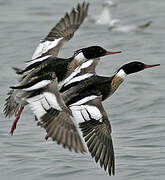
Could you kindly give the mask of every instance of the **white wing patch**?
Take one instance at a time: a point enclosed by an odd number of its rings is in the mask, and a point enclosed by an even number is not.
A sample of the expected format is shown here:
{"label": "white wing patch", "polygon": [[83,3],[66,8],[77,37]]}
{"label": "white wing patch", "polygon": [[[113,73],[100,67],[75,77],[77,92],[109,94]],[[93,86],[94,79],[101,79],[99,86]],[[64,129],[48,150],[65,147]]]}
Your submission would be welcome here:
{"label": "white wing patch", "polygon": [[68,82],[72,79],[79,73],[80,73],[81,69],[87,68],[88,67],[92,64],[94,60],[90,60],[86,62],[85,62],[80,66],[77,67],[68,78],[67,77],[63,83],[64,85],[68,83],[66,82]]}
{"label": "white wing patch", "polygon": [[29,103],[30,107],[33,112],[37,117],[39,120],[46,112],[47,114],[47,110],[51,109],[49,108],[54,108],[54,109],[62,111],[60,110],[62,110],[56,98],[53,94],[48,92],[44,92],[43,94],[38,95],[31,98],[28,98],[27,101]]}
{"label": "white wing patch", "polygon": [[46,86],[50,83],[51,83],[51,80],[45,80],[41,81],[28,88],[24,88],[23,90],[28,91],[36,90],[42,88]]}
{"label": "white wing patch", "polygon": [[102,119],[102,115],[100,111],[97,107],[89,105],[81,105],[79,106],[71,106],[70,108],[75,119],[78,123],[91,120],[91,118],[95,119],[96,120],[100,120]]}
{"label": "white wing patch", "polygon": [[89,119],[89,121],[91,117],[92,118],[96,120],[100,120],[102,117],[102,115],[100,111],[97,107],[89,105],[85,105],[84,108],[85,106],[86,113],[90,113],[87,115],[90,116]]}
{"label": "white wing patch", "polygon": [[98,97],[94,95],[91,96],[88,96],[80,100],[75,103],[71,104],[70,107],[72,106],[76,106],[84,104],[89,101],[93,100],[94,99]]}
{"label": "white wing patch", "polygon": [[45,97],[49,103],[51,107],[57,110],[61,111],[62,109],[59,104],[57,99],[55,95],[49,92],[45,92],[43,93]]}
{"label": "white wing patch", "polygon": [[[84,117],[83,117],[81,112],[80,109],[76,109],[74,106],[70,108],[72,112],[72,116],[73,114],[74,119],[76,122],[77,123],[85,122],[84,121]],[[81,108],[81,110],[82,110],[82,109]]]}
{"label": "white wing patch", "polygon": [[59,41],[63,39],[63,37],[56,39],[53,41],[46,41],[39,44],[34,53],[32,57],[32,59],[36,59],[36,58],[41,56],[42,54],[47,52],[49,50],[57,46],[59,42]]}
{"label": "white wing patch", "polygon": [[102,115],[100,111],[96,106],[92,105],[86,105],[85,103],[94,99],[98,97],[96,96],[92,95],[94,96],[90,96],[86,97],[81,100],[76,102],[69,106],[75,119],[78,123],[91,120],[91,118],[95,119],[96,120],[100,120],[102,119]]}
{"label": "white wing patch", "polygon": [[45,97],[43,95],[43,99],[42,97],[41,101],[42,106],[45,110],[49,110],[51,107],[49,103]]}
{"label": "white wing patch", "polygon": [[82,69],[89,67],[93,62],[95,60],[90,60],[88,61],[83,63],[80,67]]}
{"label": "white wing patch", "polygon": [[77,67],[74,71],[73,73],[72,71],[72,73],[69,77],[64,80],[63,84],[65,84],[78,74],[80,71],[80,67]]}
{"label": "white wing patch", "polygon": [[72,83],[81,81],[86,79],[94,75],[90,73],[85,74],[80,76],[76,76],[78,77],[73,78],[64,85],[68,85]]}
{"label": "white wing patch", "polygon": [[44,98],[43,95],[37,95],[37,96],[30,98],[27,99],[27,103],[28,102],[31,109],[34,115],[37,116],[38,119],[40,119],[46,112],[43,106],[43,103],[42,102]]}
{"label": "white wing patch", "polygon": [[26,67],[27,67],[37,62],[43,61],[44,60],[53,55],[48,55],[46,56],[45,56],[38,58],[35,59],[30,61],[31,62],[26,63]]}

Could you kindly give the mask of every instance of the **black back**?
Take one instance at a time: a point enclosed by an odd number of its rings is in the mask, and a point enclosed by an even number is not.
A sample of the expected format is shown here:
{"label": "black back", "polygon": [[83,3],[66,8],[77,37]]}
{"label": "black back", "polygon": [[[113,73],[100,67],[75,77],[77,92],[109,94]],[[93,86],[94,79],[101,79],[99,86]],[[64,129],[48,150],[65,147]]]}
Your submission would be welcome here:
{"label": "black back", "polygon": [[72,58],[65,59],[61,58],[54,57],[50,57],[46,59],[45,60],[34,63],[31,65],[30,65],[26,68],[25,68],[24,72],[27,71],[32,70],[34,67],[35,69],[33,76],[36,76],[41,77],[45,74],[49,74],[50,73],[55,72],[56,75],[58,79],[58,82],[62,81],[66,76],[68,71],[68,67],[69,63],[74,59]]}
{"label": "black back", "polygon": [[[110,95],[111,89],[111,81],[113,77],[106,77],[94,75],[89,78],[84,80],[72,83],[60,89],[60,93],[62,93],[67,92],[65,96],[68,96],[66,97],[67,98],[63,97],[66,104],[66,105],[70,105],[88,96],[95,95],[100,96],[98,95],[102,95],[102,100],[104,100]],[[69,95],[69,99],[68,97]]]}

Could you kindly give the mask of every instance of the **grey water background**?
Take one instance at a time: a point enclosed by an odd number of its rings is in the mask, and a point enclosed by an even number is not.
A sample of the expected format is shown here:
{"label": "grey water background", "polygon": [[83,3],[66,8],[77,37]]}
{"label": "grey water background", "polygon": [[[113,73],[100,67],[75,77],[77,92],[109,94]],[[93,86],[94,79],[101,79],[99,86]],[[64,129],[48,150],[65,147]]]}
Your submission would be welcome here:
{"label": "grey water background", "polygon": [[[116,50],[122,50],[122,54],[115,55],[110,57],[104,57],[97,69],[98,74],[107,75],[111,75],[122,65],[133,60],[140,60],[147,64],[160,63],[161,66],[128,76],[124,82],[113,96],[104,102],[104,106],[109,116],[113,131],[112,137],[115,149],[116,163],[116,177],[109,177],[107,173],[96,164],[89,154],[80,154],[72,153],[60,147],[50,140],[46,142],[44,139],[45,134],[44,130],[37,127],[32,114],[28,107],[26,107],[19,122],[16,130],[14,136],[9,136],[9,131],[14,118],[5,119],[2,111],[7,91],[9,86],[14,85],[17,81],[17,77],[10,67],[14,66],[23,67],[26,60],[30,60],[33,52],[39,42],[58,21],[61,17],[81,0],[75,0],[71,1],[63,0],[51,0],[47,1],[43,0],[30,0],[26,1],[16,0],[0,0],[0,102],[1,106],[0,119],[0,179],[5,180],[11,179],[16,180],[24,179],[27,180],[78,179],[101,179],[130,180],[134,179],[139,180],[161,180],[165,179],[165,110],[164,106],[165,102],[164,91],[165,87],[164,78],[164,71],[165,25],[164,21],[165,17],[165,0],[140,0],[136,1],[128,0],[117,0],[118,6],[112,9],[112,16],[119,19],[126,24],[143,24],[149,20],[153,21],[152,25],[142,33],[118,33],[108,31],[107,26],[101,26],[92,24],[85,22],[77,32],[72,40],[65,45],[60,53],[61,58],[71,56],[73,51],[80,48],[93,45],[101,45],[107,49]],[[101,10],[101,1],[97,0],[90,0],[89,15],[99,15]]]}

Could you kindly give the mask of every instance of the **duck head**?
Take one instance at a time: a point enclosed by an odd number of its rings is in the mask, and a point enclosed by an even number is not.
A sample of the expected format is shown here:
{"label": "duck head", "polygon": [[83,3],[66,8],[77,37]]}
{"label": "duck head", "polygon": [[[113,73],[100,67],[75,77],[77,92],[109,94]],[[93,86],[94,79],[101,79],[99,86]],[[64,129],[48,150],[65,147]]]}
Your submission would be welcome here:
{"label": "duck head", "polygon": [[121,51],[116,51],[114,52],[108,51],[103,48],[99,46],[91,46],[89,47],[80,49],[74,52],[74,56],[73,54],[74,59],[75,59],[80,62],[85,62],[87,60],[91,59],[95,59],[103,56],[110,55],[114,54],[121,53]]}

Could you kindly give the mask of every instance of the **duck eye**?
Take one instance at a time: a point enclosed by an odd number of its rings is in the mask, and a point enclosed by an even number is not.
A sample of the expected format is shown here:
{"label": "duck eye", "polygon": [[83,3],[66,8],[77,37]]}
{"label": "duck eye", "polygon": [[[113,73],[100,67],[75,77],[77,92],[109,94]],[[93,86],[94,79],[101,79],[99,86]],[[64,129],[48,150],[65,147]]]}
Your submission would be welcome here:
{"label": "duck eye", "polygon": [[104,50],[100,49],[100,53],[103,53],[103,51]]}

